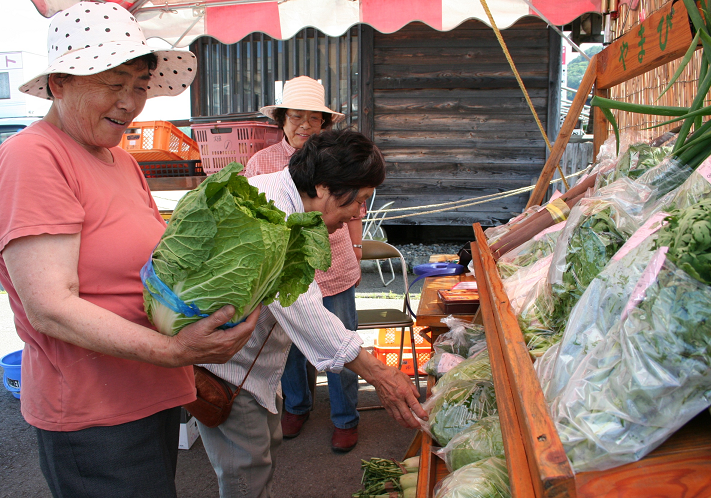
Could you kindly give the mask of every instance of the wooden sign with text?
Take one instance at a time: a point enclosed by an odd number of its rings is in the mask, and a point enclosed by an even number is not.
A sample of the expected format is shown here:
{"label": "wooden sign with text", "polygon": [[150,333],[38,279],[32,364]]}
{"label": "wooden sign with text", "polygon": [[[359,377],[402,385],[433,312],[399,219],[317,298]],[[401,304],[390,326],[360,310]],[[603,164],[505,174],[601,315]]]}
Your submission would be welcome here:
{"label": "wooden sign with text", "polygon": [[693,39],[691,24],[685,5],[682,1],[669,3],[653,14],[642,23],[615,41],[598,54],[597,76],[596,85],[599,90],[609,88],[683,56],[687,50]]}

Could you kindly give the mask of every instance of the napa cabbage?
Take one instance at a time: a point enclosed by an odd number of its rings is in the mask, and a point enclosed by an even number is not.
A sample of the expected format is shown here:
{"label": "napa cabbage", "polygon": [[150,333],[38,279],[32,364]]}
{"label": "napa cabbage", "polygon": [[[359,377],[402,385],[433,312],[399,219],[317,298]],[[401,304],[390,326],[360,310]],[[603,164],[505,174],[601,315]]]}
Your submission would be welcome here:
{"label": "napa cabbage", "polygon": [[[237,323],[252,312],[260,303],[268,304],[277,299],[282,306],[289,306],[306,290],[314,279],[315,269],[327,270],[332,262],[327,229],[319,212],[293,213],[288,217],[243,177],[239,175],[242,165],[232,163],[219,172],[210,176],[198,187],[187,194],[178,202],[165,232],[153,253],[151,262],[154,273],[181,301],[207,315],[228,304],[234,305],[236,311],[231,322]],[[152,280],[144,280],[144,307],[151,322],[165,335],[175,335],[185,326],[200,319],[201,315],[187,316],[165,305],[172,303]]]}

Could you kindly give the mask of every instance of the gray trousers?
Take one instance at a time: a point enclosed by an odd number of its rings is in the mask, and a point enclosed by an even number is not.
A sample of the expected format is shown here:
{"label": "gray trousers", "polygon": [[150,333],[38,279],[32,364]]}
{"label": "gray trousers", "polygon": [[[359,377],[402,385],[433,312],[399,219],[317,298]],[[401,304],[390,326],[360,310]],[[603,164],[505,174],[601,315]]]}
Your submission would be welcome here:
{"label": "gray trousers", "polygon": [[277,396],[276,403],[279,414],[272,414],[258,403],[251,394],[244,390],[235,399],[229,418],[217,428],[209,428],[198,422],[199,431],[210,461],[217,475],[221,498],[272,498],[272,479],[276,462],[275,454],[282,441],[281,416],[283,402],[281,397]]}

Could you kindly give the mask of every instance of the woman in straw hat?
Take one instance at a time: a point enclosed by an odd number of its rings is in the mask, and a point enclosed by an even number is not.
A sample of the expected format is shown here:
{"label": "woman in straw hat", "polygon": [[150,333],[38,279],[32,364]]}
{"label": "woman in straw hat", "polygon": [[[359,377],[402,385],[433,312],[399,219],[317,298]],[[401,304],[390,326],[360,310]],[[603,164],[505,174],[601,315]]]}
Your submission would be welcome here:
{"label": "woman in straw hat", "polygon": [[[283,170],[287,166],[292,155],[303,146],[312,135],[319,133],[344,119],[344,115],[333,111],[324,105],[324,87],[317,81],[307,76],[301,76],[285,82],[282,103],[261,108],[261,112],[275,121],[284,132],[283,141],[258,152],[250,159],[245,172],[246,177]],[[341,320],[345,327],[351,330],[357,330],[357,316],[355,300],[355,289],[360,279],[360,259],[362,255],[362,217],[366,215],[364,205],[358,216],[329,236],[332,255],[332,265],[327,272],[316,270],[316,280],[322,293],[324,306]],[[337,452],[348,452],[357,445],[359,416],[357,409],[358,397],[358,376],[346,367],[340,374],[327,372],[332,422],[334,426],[331,441],[331,448]],[[293,438],[299,435],[313,405],[307,371],[307,359],[297,346],[292,345],[281,382],[284,398],[284,409],[281,423],[284,438]]]}
{"label": "woman in straw hat", "polygon": [[180,414],[180,405],[196,400],[192,363],[226,362],[248,341],[256,323],[257,311],[243,324],[228,330],[217,329],[235,313],[231,305],[169,337],[158,333],[145,316],[139,272],[166,228],[137,162],[117,145],[127,127],[143,108],[147,98],[179,94],[191,84],[197,63],[191,52],[150,49],[134,16],[115,4],[81,2],[56,15],[50,23],[48,42],[49,67],[20,88],[26,94],[53,100],[47,116],[6,141],[0,148],[0,254],[0,281],[8,292],[18,334],[23,341],[21,411],[27,422],[36,427],[41,467],[53,496],[117,496],[174,497]]}

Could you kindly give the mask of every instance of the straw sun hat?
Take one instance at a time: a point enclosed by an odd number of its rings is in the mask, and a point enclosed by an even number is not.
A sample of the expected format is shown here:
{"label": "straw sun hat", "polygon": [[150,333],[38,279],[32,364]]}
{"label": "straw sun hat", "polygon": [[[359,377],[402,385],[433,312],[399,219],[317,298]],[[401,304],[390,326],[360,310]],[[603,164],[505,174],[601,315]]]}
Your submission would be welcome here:
{"label": "straw sun hat", "polygon": [[49,65],[44,71],[20,87],[20,91],[35,96],[51,100],[47,93],[48,75],[54,73],[77,75],[93,75],[121,65],[128,61],[153,52],[158,60],[158,64],[149,83],[147,97],[178,95],[190,85],[196,73],[196,58],[191,52],[179,50],[157,50],[147,46],[146,39],[135,17],[123,8],[114,3],[80,2],[55,15],[50,23],[47,42]]}
{"label": "straw sun hat", "polygon": [[325,91],[323,86],[317,81],[307,76],[299,76],[288,81],[284,84],[282,100],[281,104],[267,106],[260,108],[260,112],[274,120],[274,111],[278,108],[313,111],[325,113],[330,113],[334,124],[344,120],[345,115],[341,113],[333,111],[324,105],[325,99]]}

